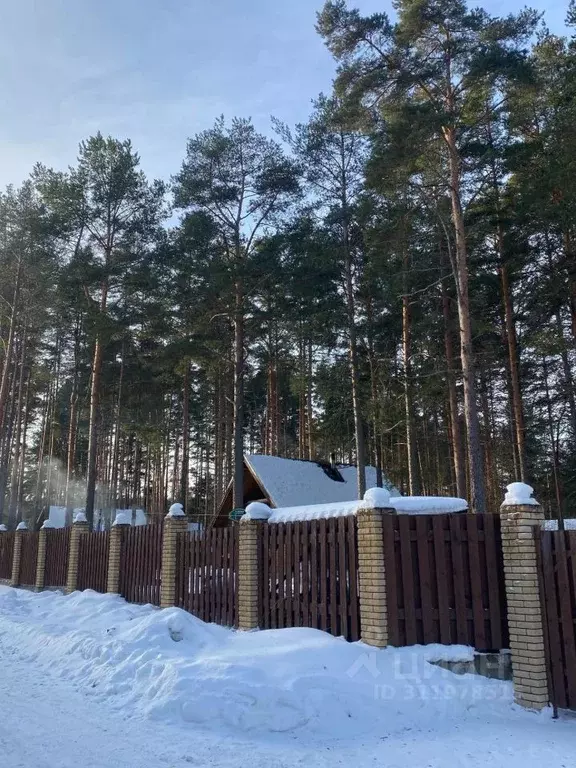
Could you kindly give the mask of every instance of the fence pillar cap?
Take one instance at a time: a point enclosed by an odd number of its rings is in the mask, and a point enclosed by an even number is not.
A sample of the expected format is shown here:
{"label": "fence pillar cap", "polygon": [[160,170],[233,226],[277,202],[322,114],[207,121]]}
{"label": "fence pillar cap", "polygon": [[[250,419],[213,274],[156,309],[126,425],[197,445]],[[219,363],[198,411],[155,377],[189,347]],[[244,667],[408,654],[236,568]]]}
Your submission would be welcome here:
{"label": "fence pillar cap", "polygon": [[121,510],[117,510],[115,519],[112,526],[131,525],[131,511]]}
{"label": "fence pillar cap", "polygon": [[266,521],[270,518],[272,511],[268,505],[262,502],[252,502],[246,506],[245,514],[242,516],[241,521],[257,520]]}
{"label": "fence pillar cap", "polygon": [[23,521],[22,521],[17,525],[16,530],[19,531],[26,531],[29,529],[28,528],[27,524]]}
{"label": "fence pillar cap", "polygon": [[54,528],[55,527],[52,522],[48,519],[45,519],[41,527],[41,530],[50,529]]}
{"label": "fence pillar cap", "polygon": [[359,508],[362,509],[370,508],[377,509],[379,508],[384,509],[390,507],[390,494],[387,489],[378,487],[369,488],[365,493]]}
{"label": "fence pillar cap", "polygon": [[533,497],[534,489],[529,485],[522,482],[513,482],[507,486],[507,490],[502,507],[513,506],[540,506],[538,501]]}
{"label": "fence pillar cap", "polygon": [[168,514],[167,513],[166,518],[180,518],[186,516],[183,507],[182,503],[175,503],[170,506]]}
{"label": "fence pillar cap", "polygon": [[0,524],[0,532],[7,532],[7,526],[4,524]]}
{"label": "fence pillar cap", "polygon": [[73,520],[73,524],[80,523],[87,523],[88,521],[84,510],[80,510],[75,513]]}

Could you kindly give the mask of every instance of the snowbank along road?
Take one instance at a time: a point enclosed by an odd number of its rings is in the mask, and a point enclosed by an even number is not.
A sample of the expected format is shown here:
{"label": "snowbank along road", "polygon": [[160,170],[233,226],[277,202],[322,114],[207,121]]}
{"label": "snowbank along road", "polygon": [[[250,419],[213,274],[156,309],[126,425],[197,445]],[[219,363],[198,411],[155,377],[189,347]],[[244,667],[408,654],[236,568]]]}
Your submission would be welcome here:
{"label": "snowbank along road", "polygon": [[549,710],[536,716],[513,705],[511,685],[469,675],[457,676],[429,663],[433,660],[470,658],[469,648],[433,646],[375,651],[360,643],[350,644],[315,630],[295,629],[240,633],[204,623],[181,610],[132,605],[115,596],[85,592],[66,596],[48,592],[37,594],[0,586],[0,768],[114,768],[202,766],[319,766],[344,766],[390,768],[449,768],[485,766],[492,768],[572,768],[576,763],[576,720],[553,721]]}

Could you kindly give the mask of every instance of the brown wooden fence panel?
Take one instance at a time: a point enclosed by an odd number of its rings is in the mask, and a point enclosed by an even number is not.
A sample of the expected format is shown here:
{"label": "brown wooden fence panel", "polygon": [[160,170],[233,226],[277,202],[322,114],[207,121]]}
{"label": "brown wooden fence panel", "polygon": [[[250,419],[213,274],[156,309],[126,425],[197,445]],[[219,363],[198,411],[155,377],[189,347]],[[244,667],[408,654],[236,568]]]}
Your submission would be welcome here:
{"label": "brown wooden fence panel", "polygon": [[123,531],[120,572],[120,593],[128,602],[141,603],[150,603],[154,605],[160,605],[160,593],[163,525],[155,525],[130,527]]}
{"label": "brown wooden fence panel", "polygon": [[433,643],[470,645],[481,651],[495,651],[508,646],[508,636],[500,523],[498,515],[469,515],[385,515],[383,522],[384,549],[386,564],[389,640],[391,645],[399,646]]}
{"label": "brown wooden fence panel", "polygon": [[12,567],[14,546],[15,532],[11,531],[12,532],[4,532],[0,533],[0,579],[11,579],[12,573]]}
{"label": "brown wooden fence panel", "polygon": [[46,552],[45,575],[44,583],[46,587],[61,587],[66,585],[71,528],[63,528],[61,529],[46,529]]}
{"label": "brown wooden fence panel", "polygon": [[539,543],[540,585],[546,628],[546,651],[548,666],[549,688],[551,701],[557,707],[576,710],[576,531],[538,531],[537,536]]}
{"label": "brown wooden fence panel", "polygon": [[36,584],[36,570],[38,546],[38,532],[29,532],[22,534],[22,545],[19,582],[23,585],[32,586]]}
{"label": "brown wooden fence panel", "polygon": [[337,518],[262,525],[260,531],[261,580],[259,605],[260,609],[259,625],[264,628],[303,626],[317,628],[353,641],[360,638],[356,517],[349,516]]}
{"label": "brown wooden fence panel", "polygon": [[176,559],[176,605],[205,621],[227,626],[237,626],[237,579],[239,534],[238,525],[227,528],[214,528],[201,533],[182,533],[177,536]]}
{"label": "brown wooden fence panel", "polygon": [[100,532],[93,532],[80,536],[79,545],[78,580],[77,585],[79,590],[91,589],[104,594],[107,590],[107,578],[110,543],[110,534],[107,530]]}

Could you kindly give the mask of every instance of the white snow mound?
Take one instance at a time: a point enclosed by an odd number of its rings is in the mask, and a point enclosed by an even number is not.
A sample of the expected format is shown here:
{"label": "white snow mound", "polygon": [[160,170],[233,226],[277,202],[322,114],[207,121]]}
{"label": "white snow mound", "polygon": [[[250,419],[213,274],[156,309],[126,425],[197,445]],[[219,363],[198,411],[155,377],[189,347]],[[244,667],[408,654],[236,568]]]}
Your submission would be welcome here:
{"label": "white snow mound", "polygon": [[314,740],[328,736],[349,739],[380,733],[382,737],[409,729],[417,717],[420,727],[435,727],[440,719],[445,722],[482,717],[523,717],[513,706],[511,685],[470,675],[457,676],[427,662],[442,659],[463,660],[472,658],[472,649],[460,646],[428,646],[378,651],[359,643],[351,644],[316,630],[301,628],[242,633],[205,623],[180,609],[133,605],[116,596],[87,591],[66,596],[48,591],[37,594],[0,586],[0,641],[48,670],[71,681],[124,718],[145,717],[172,723],[193,723],[205,728],[229,732],[248,731],[266,734],[294,732]]}

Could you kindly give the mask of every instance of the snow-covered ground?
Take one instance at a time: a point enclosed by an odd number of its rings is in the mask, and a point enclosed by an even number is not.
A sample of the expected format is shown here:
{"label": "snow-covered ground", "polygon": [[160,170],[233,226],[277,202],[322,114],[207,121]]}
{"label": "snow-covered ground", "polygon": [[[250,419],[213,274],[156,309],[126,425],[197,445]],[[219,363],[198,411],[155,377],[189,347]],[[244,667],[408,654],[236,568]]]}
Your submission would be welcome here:
{"label": "snow-covered ground", "polygon": [[511,685],[470,675],[456,676],[426,661],[442,658],[465,659],[472,653],[468,648],[433,647],[378,651],[309,629],[274,630],[256,633],[237,633],[202,622],[177,609],[162,610],[128,604],[118,597],[87,592],[65,596],[48,592],[37,594],[0,586],[0,767],[7,768],[144,768],[198,766],[275,766],[414,768],[471,768],[488,765],[493,768],[567,767],[576,765],[576,720],[553,721],[548,711],[538,715],[523,711],[512,703]]}

